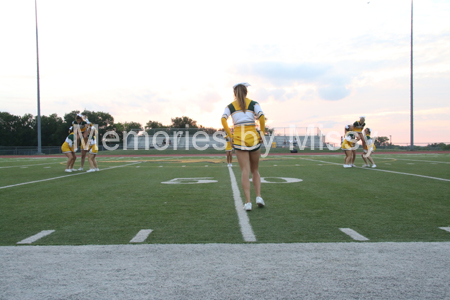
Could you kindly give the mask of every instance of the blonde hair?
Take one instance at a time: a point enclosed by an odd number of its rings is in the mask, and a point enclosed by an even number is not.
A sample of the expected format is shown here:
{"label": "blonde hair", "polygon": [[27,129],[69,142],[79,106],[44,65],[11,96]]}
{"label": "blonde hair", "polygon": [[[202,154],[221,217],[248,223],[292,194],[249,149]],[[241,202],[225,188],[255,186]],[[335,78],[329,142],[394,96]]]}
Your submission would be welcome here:
{"label": "blonde hair", "polygon": [[234,92],[235,98],[238,102],[241,108],[245,114],[246,108],[246,106],[245,99],[247,95],[247,89],[244,85],[240,84],[234,88]]}

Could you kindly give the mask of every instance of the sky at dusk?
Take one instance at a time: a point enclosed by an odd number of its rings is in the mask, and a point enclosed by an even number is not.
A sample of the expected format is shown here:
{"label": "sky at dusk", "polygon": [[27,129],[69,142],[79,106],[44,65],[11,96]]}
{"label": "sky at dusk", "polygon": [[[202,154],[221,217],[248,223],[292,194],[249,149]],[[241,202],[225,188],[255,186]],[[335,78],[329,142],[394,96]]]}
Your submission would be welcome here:
{"label": "sky at dusk", "polygon": [[[259,102],[267,118],[268,127],[320,126],[324,133],[331,131],[343,132],[344,127],[364,115],[368,126],[380,136],[392,136],[393,143],[408,143],[410,139],[410,68],[411,0],[395,0],[244,1],[226,1],[76,0],[37,0],[39,36],[41,115],[56,113],[60,116],[73,110],[103,111],[112,114],[117,122],[134,121],[144,124],[151,119],[168,125],[174,117],[189,116],[203,126],[221,128],[220,120],[225,106],[233,100],[232,86],[239,82],[250,82],[248,98]],[[416,143],[450,142],[450,1],[414,0],[414,126]],[[16,115],[37,114],[35,5],[33,0],[0,1],[0,110]]]}

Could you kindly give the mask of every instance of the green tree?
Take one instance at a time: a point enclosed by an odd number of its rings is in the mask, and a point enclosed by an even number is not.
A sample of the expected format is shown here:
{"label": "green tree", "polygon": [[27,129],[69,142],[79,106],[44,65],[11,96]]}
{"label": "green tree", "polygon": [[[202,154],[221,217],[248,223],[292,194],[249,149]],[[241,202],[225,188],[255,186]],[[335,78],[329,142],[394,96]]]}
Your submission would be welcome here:
{"label": "green tree", "polygon": [[142,131],[142,125],[140,123],[131,121],[132,122],[126,122],[124,123],[124,127],[127,132],[132,131],[137,131],[135,132]]}
{"label": "green tree", "polygon": [[64,124],[63,118],[57,116],[57,114],[52,114],[49,116],[41,116],[41,136],[42,146],[55,146],[59,145],[63,143],[68,133],[67,128]]}
{"label": "green tree", "polygon": [[128,134],[128,132],[133,131],[137,132],[142,130],[142,126],[140,123],[131,121],[133,122],[127,122],[121,123],[121,122],[114,124],[114,131],[117,133],[119,137],[121,142],[123,141],[123,133],[125,130]]}
{"label": "green tree", "polygon": [[173,118],[171,120],[172,122],[171,127],[174,128],[186,128],[186,125],[189,125],[189,128],[198,128],[197,121],[194,120],[186,116],[181,116],[183,117],[179,117]]}
{"label": "green tree", "polygon": [[376,146],[388,146],[389,144],[389,138],[387,137],[377,137],[374,142]]}
{"label": "green tree", "polygon": [[16,137],[15,138],[15,134],[17,131],[17,127],[20,121],[19,122],[19,117],[11,114],[7,112],[0,112],[0,145],[3,146],[14,146]]}
{"label": "green tree", "polygon": [[148,128],[153,128],[151,129],[158,128],[164,128],[168,126],[165,126],[161,123],[156,121],[152,121],[150,120],[146,123],[145,127]]}

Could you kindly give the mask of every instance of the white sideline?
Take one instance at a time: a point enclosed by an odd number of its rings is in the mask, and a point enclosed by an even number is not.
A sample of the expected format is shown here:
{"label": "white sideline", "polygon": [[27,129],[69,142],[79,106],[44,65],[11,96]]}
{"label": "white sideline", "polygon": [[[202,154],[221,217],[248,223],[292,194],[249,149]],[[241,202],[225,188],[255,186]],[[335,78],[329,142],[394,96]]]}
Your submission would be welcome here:
{"label": "white sideline", "polygon": [[[41,182],[53,180],[67,177],[85,174],[89,174],[86,172],[82,172],[82,171],[75,174],[73,174],[61,176],[50,178],[39,180],[21,183],[12,185],[4,186],[0,187],[0,189],[4,189],[8,188],[13,187],[24,185]],[[124,165],[119,166],[115,166],[107,168],[101,169],[101,171],[127,166],[139,163],[140,162],[135,162],[137,163],[132,163]]]}
{"label": "white sideline", "polygon": [[44,230],[40,232],[39,233],[25,239],[21,241],[17,242],[17,244],[31,244],[36,241],[46,236],[51,234],[52,233],[56,231],[54,230]]}
{"label": "white sideline", "polygon": [[243,237],[245,242],[256,242],[256,238],[248,218],[247,213],[243,209],[243,203],[241,198],[239,189],[237,183],[236,178],[232,169],[232,167],[228,167],[229,173],[230,175],[231,183],[235,205],[236,210],[238,215],[239,223]]}
{"label": "white sideline", "polygon": [[359,241],[365,241],[369,240],[369,239],[363,236],[354,230],[349,228],[339,228],[341,231],[349,236],[353,239]]}
{"label": "white sideline", "polygon": [[[450,179],[446,179],[442,178],[428,176],[416,174],[400,172],[393,171],[375,168],[364,168],[356,167],[356,168],[368,170],[384,172],[392,173],[396,174],[400,174],[404,175],[420,177],[424,178],[433,179],[437,180],[450,182]],[[328,164],[338,165],[342,166],[344,164],[340,163],[338,163],[323,161],[310,159],[302,158],[301,159],[310,161],[327,163]]]}
{"label": "white sideline", "polygon": [[142,229],[144,230],[140,230],[132,240],[130,240],[130,243],[140,243],[144,242],[153,230],[149,229]]}

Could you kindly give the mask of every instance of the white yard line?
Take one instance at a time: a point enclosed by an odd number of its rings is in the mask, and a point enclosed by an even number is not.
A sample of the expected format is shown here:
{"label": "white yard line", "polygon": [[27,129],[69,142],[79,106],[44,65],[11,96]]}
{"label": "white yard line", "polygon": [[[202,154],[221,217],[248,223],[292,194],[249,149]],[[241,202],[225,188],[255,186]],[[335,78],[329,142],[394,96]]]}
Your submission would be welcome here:
{"label": "white yard line", "polygon": [[38,164],[26,165],[12,166],[8,166],[0,167],[0,169],[7,168],[14,168],[18,167],[16,168],[26,167],[37,166],[51,164],[58,164],[62,162],[62,161],[60,162],[56,162],[46,163]]}
{"label": "white yard line", "polygon": [[439,228],[448,232],[450,232],[450,227],[439,227]]}
{"label": "white yard line", "polygon": [[[77,172],[79,173],[67,175],[50,178],[39,180],[27,182],[11,185],[5,186],[1,186],[0,189],[4,189],[13,187],[25,185],[29,184],[42,182],[49,181],[62,178],[79,175],[86,174],[90,174],[86,172]],[[132,163],[124,165],[110,167],[108,168],[102,169],[99,171],[102,171],[116,168],[123,167],[139,163],[137,161],[136,163]]]}
{"label": "white yard line", "polygon": [[40,232],[39,233],[25,239],[21,241],[17,242],[17,244],[30,244],[46,236],[51,234],[52,233],[56,231],[54,230],[44,230]]}
{"label": "white yard line", "polygon": [[141,243],[145,241],[153,230],[149,229],[142,229],[144,230],[140,230],[135,237],[131,240],[130,239],[130,243]]}
{"label": "white yard line", "polygon": [[394,158],[397,160],[411,161],[422,162],[438,163],[446,164],[450,164],[450,162],[435,161],[421,160],[406,159],[402,159]]}
{"label": "white yard line", "polygon": [[363,236],[354,230],[349,228],[339,228],[341,231],[349,236],[353,239],[359,241],[365,241],[369,240],[369,239]]}
{"label": "white yard line", "polygon": [[243,202],[240,193],[238,185],[232,167],[228,167],[229,172],[230,176],[232,190],[236,209],[242,234],[245,242],[257,242],[247,214],[243,209]]}
{"label": "white yard line", "polygon": [[[428,176],[416,174],[400,172],[387,170],[375,168],[365,168],[355,167],[355,168],[368,170],[375,171],[385,172],[397,174],[412,176],[425,178],[437,180],[450,182],[450,179],[441,178]],[[302,159],[310,161],[327,163],[328,164],[340,165],[340,166],[344,165],[342,163],[338,163],[323,161],[310,159],[302,158]]]}

